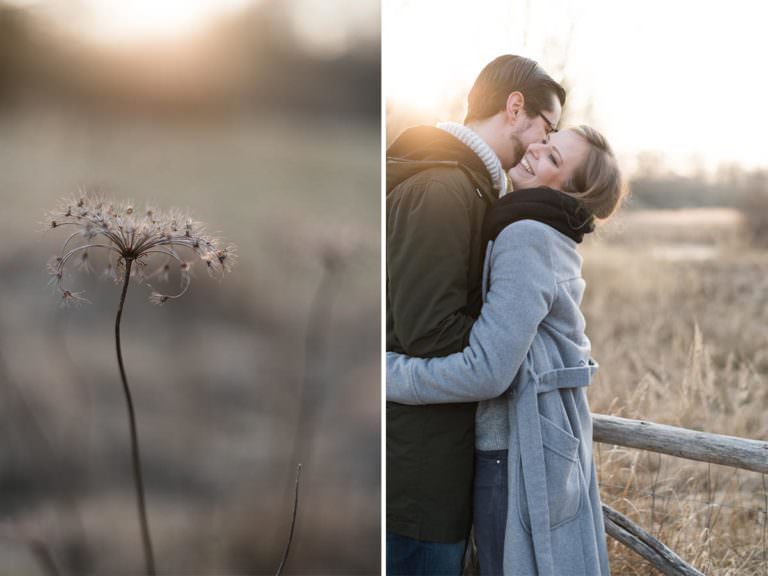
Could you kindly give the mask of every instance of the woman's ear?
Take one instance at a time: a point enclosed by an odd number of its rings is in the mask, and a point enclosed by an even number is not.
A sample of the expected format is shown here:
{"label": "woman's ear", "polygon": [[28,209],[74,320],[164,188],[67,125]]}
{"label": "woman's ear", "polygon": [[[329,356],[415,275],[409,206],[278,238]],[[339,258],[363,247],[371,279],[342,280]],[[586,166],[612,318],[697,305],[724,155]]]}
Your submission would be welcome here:
{"label": "woman's ear", "polygon": [[522,93],[518,91],[514,91],[509,94],[506,103],[506,116],[508,121],[512,123],[516,122],[520,113],[523,111],[524,101],[524,97]]}

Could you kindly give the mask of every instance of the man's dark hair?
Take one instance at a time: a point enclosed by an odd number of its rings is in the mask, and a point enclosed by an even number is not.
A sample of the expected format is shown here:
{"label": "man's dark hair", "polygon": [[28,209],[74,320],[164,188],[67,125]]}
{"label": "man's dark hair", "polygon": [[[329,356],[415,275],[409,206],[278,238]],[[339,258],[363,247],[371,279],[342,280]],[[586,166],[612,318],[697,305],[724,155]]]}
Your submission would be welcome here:
{"label": "man's dark hair", "polygon": [[508,97],[511,92],[520,91],[524,97],[524,110],[528,116],[532,117],[543,111],[551,109],[553,96],[557,98],[563,107],[565,103],[566,95],[564,88],[554,80],[534,60],[514,55],[504,55],[495,59],[483,68],[468,95],[468,109],[464,124],[490,117],[505,109]]}

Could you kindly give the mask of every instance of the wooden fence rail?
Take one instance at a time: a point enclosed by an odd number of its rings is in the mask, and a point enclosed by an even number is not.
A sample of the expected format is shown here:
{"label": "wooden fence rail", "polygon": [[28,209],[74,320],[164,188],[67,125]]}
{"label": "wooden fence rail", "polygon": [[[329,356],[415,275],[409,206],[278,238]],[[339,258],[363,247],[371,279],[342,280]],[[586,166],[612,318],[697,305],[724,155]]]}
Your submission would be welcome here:
{"label": "wooden fence rail", "polygon": [[724,465],[762,473],[768,473],[768,442],[703,432],[638,420],[593,414],[593,439],[598,442],[646,450],[693,460]]}
{"label": "wooden fence rail", "polygon": [[662,543],[629,519],[610,507],[603,505],[603,509],[606,533],[634,551],[647,560],[666,576],[705,576],[700,572],[688,564]]}
{"label": "wooden fence rail", "polygon": [[[768,474],[768,442],[703,432],[644,421],[597,414],[593,414],[593,441],[645,450],[703,462],[708,462]],[[692,566],[686,563],[662,543],[630,520],[608,506],[603,507],[606,532],[644,558],[662,573],[668,576],[697,576],[702,574]]]}

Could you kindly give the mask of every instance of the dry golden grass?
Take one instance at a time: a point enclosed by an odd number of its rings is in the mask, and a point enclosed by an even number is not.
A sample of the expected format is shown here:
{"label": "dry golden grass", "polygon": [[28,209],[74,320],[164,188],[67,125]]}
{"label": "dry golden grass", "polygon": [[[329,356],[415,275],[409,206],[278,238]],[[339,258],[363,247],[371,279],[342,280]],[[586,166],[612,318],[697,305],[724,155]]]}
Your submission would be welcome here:
{"label": "dry golden grass", "polygon": [[[742,242],[741,220],[733,213],[680,212],[679,217],[628,212],[584,246],[586,291],[584,309],[594,355],[602,367],[590,393],[592,411],[748,438],[768,440],[768,253],[754,250]],[[595,450],[604,502],[632,518],[707,575],[768,574],[768,537],[766,525],[768,479],[765,475],[640,451],[597,444]],[[629,550],[609,538],[613,574],[653,574],[655,570]]]}

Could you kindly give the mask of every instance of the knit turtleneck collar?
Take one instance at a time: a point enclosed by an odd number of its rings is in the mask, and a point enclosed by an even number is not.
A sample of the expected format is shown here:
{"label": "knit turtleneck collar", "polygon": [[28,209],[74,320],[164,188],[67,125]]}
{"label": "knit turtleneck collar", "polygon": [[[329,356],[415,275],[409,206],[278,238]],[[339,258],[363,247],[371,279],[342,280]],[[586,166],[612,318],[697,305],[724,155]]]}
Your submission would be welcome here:
{"label": "knit turtleneck collar", "polygon": [[481,159],[492,178],[494,188],[499,191],[499,197],[503,197],[510,190],[508,178],[497,155],[491,148],[478,134],[468,127],[462,124],[455,122],[442,122],[437,124],[437,127],[451,134],[468,147]]}

